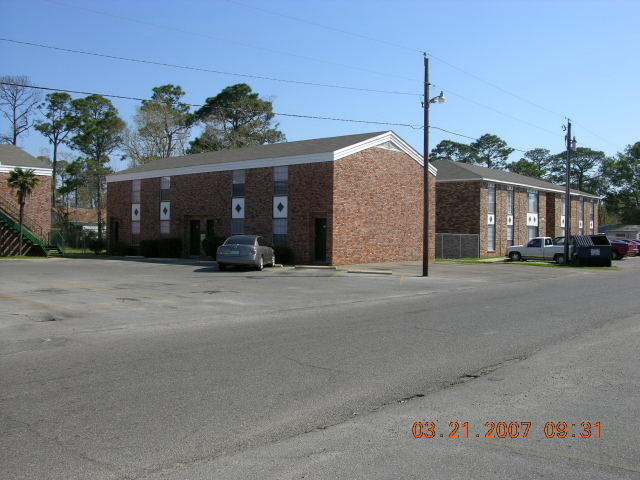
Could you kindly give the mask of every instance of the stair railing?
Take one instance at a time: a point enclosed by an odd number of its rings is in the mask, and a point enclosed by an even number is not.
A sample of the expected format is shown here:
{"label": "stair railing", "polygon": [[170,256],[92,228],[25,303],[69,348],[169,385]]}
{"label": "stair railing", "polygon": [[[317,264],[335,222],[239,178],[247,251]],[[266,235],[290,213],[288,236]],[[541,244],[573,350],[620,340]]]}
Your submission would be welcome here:
{"label": "stair railing", "polygon": [[[23,218],[23,227],[39,240],[43,245],[47,245],[47,236],[45,232],[35,219],[24,213]],[[0,193],[0,209],[10,216],[17,223],[19,223],[19,206],[4,194]]]}

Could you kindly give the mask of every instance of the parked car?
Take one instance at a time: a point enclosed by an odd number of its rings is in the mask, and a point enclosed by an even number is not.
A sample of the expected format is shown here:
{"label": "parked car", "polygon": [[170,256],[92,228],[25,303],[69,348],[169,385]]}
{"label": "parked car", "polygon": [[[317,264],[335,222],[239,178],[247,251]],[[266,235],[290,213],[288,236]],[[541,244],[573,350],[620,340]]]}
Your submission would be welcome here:
{"label": "parked car", "polygon": [[616,240],[619,240],[626,243],[629,247],[629,252],[628,250],[627,256],[636,256],[639,254],[639,250],[638,245],[634,240],[623,238],[622,238]]}
{"label": "parked car", "polygon": [[237,265],[252,266],[261,271],[265,265],[271,266],[275,266],[275,256],[273,248],[267,244],[263,237],[254,235],[235,235],[226,239],[224,243],[217,249],[216,255],[216,259],[220,271],[224,271],[230,265]]}
{"label": "parked car", "polygon": [[640,240],[638,240],[625,238],[622,240],[625,240],[634,244],[635,244],[638,249],[638,252],[636,252],[636,255],[640,255]]}
{"label": "parked car", "polygon": [[630,244],[622,240],[618,239],[611,239],[612,255],[612,259],[619,260],[626,256],[630,254],[634,255],[637,254],[637,246],[635,252]]}
{"label": "parked car", "polygon": [[511,261],[532,260],[537,260],[554,261],[559,264],[564,263],[564,247],[560,244],[555,244],[553,239],[549,237],[537,237],[532,239],[525,245],[517,245],[508,247],[506,255]]}

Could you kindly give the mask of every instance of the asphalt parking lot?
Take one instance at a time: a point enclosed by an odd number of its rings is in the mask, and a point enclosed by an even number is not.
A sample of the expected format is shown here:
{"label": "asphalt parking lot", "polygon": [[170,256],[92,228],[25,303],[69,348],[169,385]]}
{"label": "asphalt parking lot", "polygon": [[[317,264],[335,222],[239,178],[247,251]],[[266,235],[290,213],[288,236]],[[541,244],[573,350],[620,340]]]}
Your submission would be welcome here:
{"label": "asphalt parking lot", "polygon": [[[529,267],[524,265],[494,265],[439,262],[431,266],[430,277],[421,279],[419,262],[350,266],[337,269],[315,269],[284,267],[266,268],[262,271],[239,268],[220,273],[215,263],[192,260],[90,259],[49,258],[45,259],[7,260],[0,262],[0,299],[3,305],[0,320],[2,328],[16,327],[25,332],[29,330],[26,326],[51,321],[62,322],[55,327],[69,326],[92,329],[142,328],[149,325],[175,325],[229,322],[258,318],[265,313],[361,302],[373,302],[385,299],[458,292],[485,284],[504,285],[554,278],[601,275],[605,278],[616,275],[615,271]],[[347,273],[353,269],[357,271],[393,271],[393,276],[364,273]],[[631,258],[615,264],[627,269],[640,259]]]}
{"label": "asphalt parking lot", "polygon": [[[284,268],[219,272],[213,262],[98,259],[0,260],[0,477],[10,479],[51,478],[97,479],[268,478],[423,478],[424,467],[440,478],[494,478],[502,472],[525,478],[630,478],[639,471],[634,425],[638,402],[637,372],[638,318],[635,291],[640,258],[616,262],[617,270],[530,267],[526,265],[439,263],[432,266],[432,277],[418,278],[419,264],[391,265],[394,275],[351,274],[341,270]],[[410,424],[431,417],[441,422],[467,418],[477,426],[488,420],[533,421],[538,428],[530,446],[521,442],[419,443],[411,437]],[[539,429],[548,421],[602,421],[608,435],[599,441],[551,443]]]}

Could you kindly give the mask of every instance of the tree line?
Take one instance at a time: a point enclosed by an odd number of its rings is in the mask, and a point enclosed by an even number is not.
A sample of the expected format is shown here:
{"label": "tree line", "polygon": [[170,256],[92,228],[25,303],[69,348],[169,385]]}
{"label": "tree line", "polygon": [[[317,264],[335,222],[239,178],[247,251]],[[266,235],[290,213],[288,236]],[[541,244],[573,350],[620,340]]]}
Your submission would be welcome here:
{"label": "tree line", "polygon": [[[104,202],[106,175],[112,172],[108,162],[116,154],[135,167],[157,159],[218,150],[287,141],[274,120],[272,101],[261,97],[245,83],[228,86],[216,95],[207,98],[202,106],[194,111],[184,100],[185,92],[180,86],[169,84],[153,88],[149,99],[141,101],[130,125],[122,119],[109,99],[99,95],[73,99],[65,92],[48,93],[43,99],[38,90],[15,85],[29,85],[29,78],[22,76],[4,76],[0,85],[0,111],[11,127],[9,133],[0,137],[0,141],[16,144],[19,136],[33,127],[47,138],[52,147],[51,165],[53,170],[52,205],[80,206],[95,208],[101,213]],[[640,141],[613,156],[582,146],[571,152],[571,187],[605,197],[604,220],[640,224]],[[441,141],[430,153],[430,161],[446,159],[504,170],[564,185],[566,151],[555,153],[543,148],[528,150],[518,161],[509,161],[514,149],[498,136],[488,133],[468,144],[447,140]],[[74,152],[71,158],[60,159],[58,150],[63,144]],[[196,129],[198,134],[191,140]]]}
{"label": "tree line", "polygon": [[[640,142],[636,142],[614,156],[608,156],[603,152],[580,146],[570,153],[570,183],[572,188],[603,196],[604,200],[603,220],[607,222],[619,222],[629,224],[640,224]],[[561,185],[565,184],[566,159],[567,151],[555,153],[543,148],[535,148],[524,153],[519,160],[510,162],[509,157],[515,150],[498,136],[488,133],[468,144],[447,140],[441,141],[430,153],[430,161],[450,160],[504,170]]]}
{"label": "tree line", "polygon": [[[207,98],[202,106],[194,111],[183,100],[185,93],[180,86],[169,84],[153,88],[150,98],[141,102],[130,125],[126,123],[108,98],[96,94],[74,99],[68,93],[56,92],[42,96],[39,91],[22,85],[31,85],[26,76],[4,76],[0,85],[0,111],[9,124],[10,132],[0,137],[1,142],[17,144],[18,138],[32,127],[47,138],[52,147],[52,157],[45,159],[52,166],[52,208],[61,205],[96,209],[98,214],[98,237],[102,238],[103,212],[107,175],[113,171],[109,164],[114,155],[120,155],[122,159],[128,159],[132,168],[157,159],[195,153],[285,141],[286,137],[273,122],[274,115],[271,101],[262,98],[245,83],[228,86],[215,96]],[[61,160],[59,150],[64,145],[72,150],[73,157]],[[200,128],[200,134],[190,141],[194,128]]]}

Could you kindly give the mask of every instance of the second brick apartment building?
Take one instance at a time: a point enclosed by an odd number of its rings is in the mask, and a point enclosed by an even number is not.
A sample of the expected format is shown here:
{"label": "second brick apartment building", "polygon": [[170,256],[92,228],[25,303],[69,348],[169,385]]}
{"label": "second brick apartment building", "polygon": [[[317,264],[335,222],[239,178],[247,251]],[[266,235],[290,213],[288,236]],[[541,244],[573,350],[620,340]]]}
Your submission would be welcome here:
{"label": "second brick apartment building", "polygon": [[[504,255],[508,246],[521,244],[536,236],[563,236],[565,231],[564,203],[565,199],[564,186],[509,172],[463,163],[443,160],[432,163],[438,170],[437,185],[436,233],[465,234],[479,234],[480,256]],[[598,214],[599,196],[571,189],[571,234],[598,234]]]}
{"label": "second brick apartment building", "polygon": [[[201,255],[201,240],[206,233],[225,237],[232,234],[256,234],[264,236],[267,242],[291,248],[297,263],[317,262],[336,265],[368,262],[418,260],[422,258],[423,214],[423,157],[392,131],[386,131],[217,151],[157,160],[138,167],[119,172],[108,177],[109,245],[119,242],[136,245],[142,240],[176,236],[182,239],[183,255]],[[431,200],[431,247],[435,238],[435,168],[429,165]],[[429,257],[436,258],[433,246]]]}

